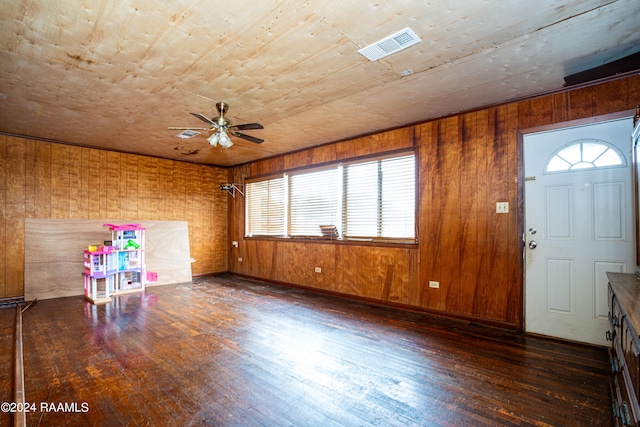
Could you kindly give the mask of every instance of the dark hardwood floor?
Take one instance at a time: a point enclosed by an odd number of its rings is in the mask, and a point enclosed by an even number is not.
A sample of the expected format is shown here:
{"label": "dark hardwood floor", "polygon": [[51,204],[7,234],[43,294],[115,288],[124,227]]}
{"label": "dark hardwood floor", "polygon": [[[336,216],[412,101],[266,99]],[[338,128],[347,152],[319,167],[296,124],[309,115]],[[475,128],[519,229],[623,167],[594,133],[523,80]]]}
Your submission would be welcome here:
{"label": "dark hardwood floor", "polygon": [[[371,306],[292,288],[271,285],[231,276],[195,280],[194,284],[152,287],[144,294],[123,295],[107,305],[93,306],[79,297],[40,301],[23,314],[26,399],[39,407],[26,415],[28,426],[121,425],[183,426],[190,425],[238,426],[600,426],[611,425],[607,354],[605,349],[555,341],[415,313]],[[75,404],[77,412],[39,410],[42,402]],[[3,388],[11,383],[10,370],[0,377],[3,402],[12,394]],[[12,328],[2,325],[0,341],[4,347]],[[2,309],[1,320],[9,322],[15,311]],[[1,425],[10,425],[10,419],[2,413]],[[4,355],[0,355],[3,371],[8,370]]]}

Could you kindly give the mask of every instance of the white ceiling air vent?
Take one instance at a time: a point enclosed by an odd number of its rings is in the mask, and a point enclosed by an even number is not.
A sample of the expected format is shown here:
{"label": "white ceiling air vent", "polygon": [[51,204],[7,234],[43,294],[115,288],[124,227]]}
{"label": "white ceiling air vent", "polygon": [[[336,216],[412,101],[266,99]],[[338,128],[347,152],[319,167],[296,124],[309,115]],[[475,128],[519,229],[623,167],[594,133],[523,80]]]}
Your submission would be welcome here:
{"label": "white ceiling air vent", "polygon": [[188,139],[200,134],[201,133],[193,130],[186,130],[176,135],[178,137],[182,139]]}
{"label": "white ceiling air vent", "polygon": [[404,49],[420,42],[421,41],[415,33],[410,28],[406,28],[375,43],[361,49],[358,52],[367,58],[371,61],[375,61],[379,59]]}

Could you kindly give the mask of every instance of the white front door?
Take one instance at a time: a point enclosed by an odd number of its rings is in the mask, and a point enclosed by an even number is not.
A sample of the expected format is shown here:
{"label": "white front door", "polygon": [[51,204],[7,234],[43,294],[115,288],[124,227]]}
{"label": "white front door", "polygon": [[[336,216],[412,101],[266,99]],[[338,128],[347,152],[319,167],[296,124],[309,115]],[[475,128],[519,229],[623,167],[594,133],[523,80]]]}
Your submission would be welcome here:
{"label": "white front door", "polygon": [[632,183],[630,134],[633,129],[632,118],[628,118],[524,135],[525,198],[525,328],[527,332],[600,345],[606,345],[605,332],[608,328],[607,271],[633,272],[635,267]]}

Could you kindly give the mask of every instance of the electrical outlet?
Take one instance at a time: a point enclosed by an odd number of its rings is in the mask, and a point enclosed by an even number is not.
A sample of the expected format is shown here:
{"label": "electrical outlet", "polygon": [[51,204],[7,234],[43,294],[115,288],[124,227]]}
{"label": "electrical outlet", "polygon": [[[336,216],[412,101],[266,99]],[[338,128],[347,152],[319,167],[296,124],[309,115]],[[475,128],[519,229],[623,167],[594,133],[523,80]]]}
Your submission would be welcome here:
{"label": "electrical outlet", "polygon": [[439,282],[437,281],[429,281],[429,287],[432,288],[439,288]]}
{"label": "electrical outlet", "polygon": [[321,267],[315,267],[314,271],[317,273],[321,273],[322,271]]}
{"label": "electrical outlet", "polygon": [[238,257],[238,262],[242,262],[243,260],[243,258],[242,257]]}
{"label": "electrical outlet", "polygon": [[509,213],[509,203],[507,202],[497,202],[496,205],[496,213]]}

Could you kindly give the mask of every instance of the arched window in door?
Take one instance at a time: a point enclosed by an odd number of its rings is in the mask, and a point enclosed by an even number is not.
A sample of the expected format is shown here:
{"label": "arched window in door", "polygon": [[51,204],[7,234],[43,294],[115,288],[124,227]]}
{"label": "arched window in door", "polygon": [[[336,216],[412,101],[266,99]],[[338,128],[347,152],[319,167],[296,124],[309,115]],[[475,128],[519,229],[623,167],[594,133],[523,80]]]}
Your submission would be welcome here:
{"label": "arched window in door", "polygon": [[587,169],[600,168],[627,167],[627,165],[624,155],[613,145],[603,140],[588,138],[576,140],[564,145],[554,152],[546,163],[544,173],[555,173],[562,172],[579,171]]}

